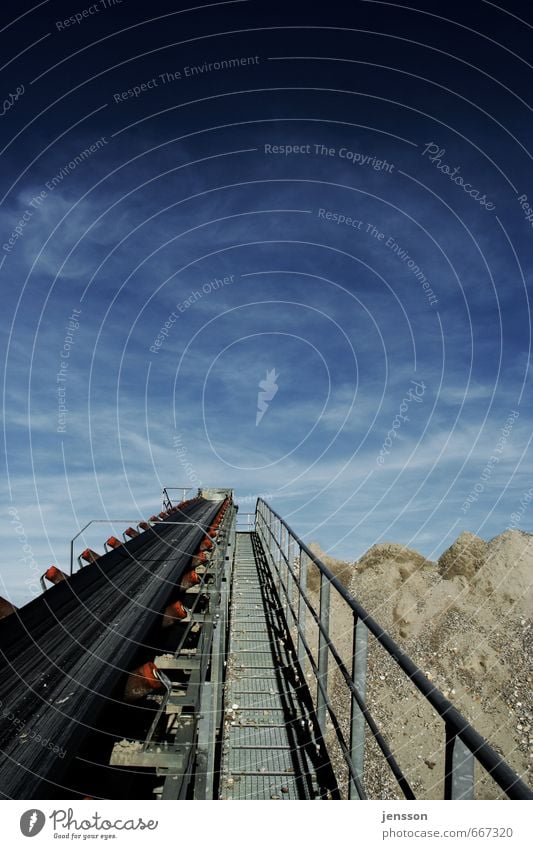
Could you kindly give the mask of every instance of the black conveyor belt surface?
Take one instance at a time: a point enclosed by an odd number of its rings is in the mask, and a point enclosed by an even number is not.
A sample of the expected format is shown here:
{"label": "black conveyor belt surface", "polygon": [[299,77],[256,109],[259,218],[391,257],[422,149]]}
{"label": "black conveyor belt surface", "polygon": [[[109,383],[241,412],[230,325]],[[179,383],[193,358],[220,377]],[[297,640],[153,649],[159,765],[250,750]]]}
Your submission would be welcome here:
{"label": "black conveyor belt surface", "polygon": [[[59,783],[68,763],[74,756],[85,733],[94,726],[94,721],[118,679],[128,669],[140,645],[161,612],[198,547],[207,526],[214,518],[222,503],[199,499],[120,548],[112,551],[49,590],[0,623],[0,795],[6,798],[37,798],[45,780]],[[31,737],[35,733],[67,753],[62,757]],[[199,524],[179,526],[170,523],[190,520]]]}

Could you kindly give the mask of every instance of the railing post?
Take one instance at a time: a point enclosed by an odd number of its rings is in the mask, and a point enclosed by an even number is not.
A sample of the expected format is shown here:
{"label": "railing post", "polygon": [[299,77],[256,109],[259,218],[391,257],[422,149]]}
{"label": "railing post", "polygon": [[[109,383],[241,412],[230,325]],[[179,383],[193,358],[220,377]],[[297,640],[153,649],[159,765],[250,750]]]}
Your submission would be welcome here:
{"label": "railing post", "polygon": [[299,629],[297,649],[299,663],[304,674],[305,672],[307,657],[302,637],[302,634],[305,635],[306,614],[306,605],[302,595],[302,590],[305,594],[307,587],[307,556],[300,547],[299,561],[298,584],[299,588],[298,603],[298,619]]}
{"label": "railing post", "polygon": [[268,520],[268,528],[265,529],[264,537],[267,550],[270,555],[270,567],[275,587],[279,588],[279,574],[280,554],[279,543],[280,525],[278,520],[267,506],[264,513]]}
{"label": "railing post", "polygon": [[474,798],[474,756],[457,735],[450,725],[446,723],[444,795],[445,800],[468,800]]}
{"label": "railing post", "polygon": [[282,586],[283,582],[282,577],[283,552],[284,536],[284,527],[280,519],[279,521],[278,538],[278,593],[280,604],[280,608],[283,602],[281,597],[282,593]]}
{"label": "railing post", "polygon": [[[362,700],[366,699],[367,658],[368,646],[368,632],[366,627],[355,612],[353,618],[352,680]],[[350,721],[350,756],[359,782],[363,784],[365,740],[365,718],[353,694],[351,698]],[[360,799],[353,777],[349,778],[349,799]]]}
{"label": "railing post", "polygon": [[287,530],[287,580],[286,584],[287,588],[286,618],[287,626],[290,630],[294,623],[294,620],[291,611],[291,606],[293,603],[293,583],[294,583],[291,571],[294,567],[292,561],[294,557],[294,546],[293,539],[290,533]]}
{"label": "railing post", "polygon": [[[329,649],[328,647],[329,635],[330,605],[330,586],[329,579],[321,571],[320,588],[320,603],[319,618],[321,627],[319,633],[318,664],[318,679],[327,693]],[[325,737],[327,710],[326,699],[322,692],[320,685],[317,688],[317,717],[324,739]]]}

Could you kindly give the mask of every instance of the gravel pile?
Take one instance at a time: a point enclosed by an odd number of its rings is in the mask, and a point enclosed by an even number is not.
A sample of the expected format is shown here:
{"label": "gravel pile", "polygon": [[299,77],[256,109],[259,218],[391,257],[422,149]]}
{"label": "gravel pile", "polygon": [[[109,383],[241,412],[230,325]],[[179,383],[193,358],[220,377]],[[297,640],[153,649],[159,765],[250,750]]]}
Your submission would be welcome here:
{"label": "gravel pile", "polygon": [[[324,555],[324,560],[362,604],[474,726],[531,786],[533,779],[531,676],[533,535],[514,530],[505,532],[488,543],[471,534],[464,532],[436,563],[426,560],[420,553],[396,544],[375,545],[358,561],[349,564]],[[418,798],[443,798],[443,722],[374,639],[369,642],[367,701],[378,724]],[[365,786],[369,797],[380,799],[404,798],[376,746],[367,733],[365,761]],[[350,669],[352,646],[351,615],[333,590],[331,616],[332,638]],[[342,677],[335,669],[330,674],[334,705],[344,731],[348,733],[349,699]],[[476,769],[476,798],[501,798],[503,794],[481,767]],[[336,767],[343,762],[338,748],[333,755]],[[331,743],[335,736],[331,727],[327,736]],[[322,557],[318,546],[311,547]],[[316,598],[316,586],[310,589]]]}

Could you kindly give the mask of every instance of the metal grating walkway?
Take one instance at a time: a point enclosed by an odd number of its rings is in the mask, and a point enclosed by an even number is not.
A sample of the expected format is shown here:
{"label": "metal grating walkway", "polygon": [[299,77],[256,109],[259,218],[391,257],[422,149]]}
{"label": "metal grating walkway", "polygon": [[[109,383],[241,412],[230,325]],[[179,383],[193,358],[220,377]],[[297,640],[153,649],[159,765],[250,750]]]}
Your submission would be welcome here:
{"label": "metal grating walkway", "polygon": [[255,532],[237,533],[232,585],[229,648],[225,689],[225,716],[223,736],[220,793],[221,799],[310,799],[322,797],[319,778],[321,769],[318,748],[315,744],[312,706],[308,689],[301,683],[292,645],[262,546]]}

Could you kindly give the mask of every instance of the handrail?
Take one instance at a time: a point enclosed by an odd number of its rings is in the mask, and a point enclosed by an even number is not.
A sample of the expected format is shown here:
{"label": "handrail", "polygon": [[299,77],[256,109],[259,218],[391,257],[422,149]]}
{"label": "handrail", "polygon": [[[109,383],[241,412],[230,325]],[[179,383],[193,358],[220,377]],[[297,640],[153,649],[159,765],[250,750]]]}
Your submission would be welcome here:
{"label": "handrail", "polygon": [[[335,647],[325,632],[320,616],[315,610],[303,588],[299,586],[300,594],[311,614],[320,632],[324,635],[326,643],[353,696],[367,723],[393,774],[401,788],[406,798],[412,799],[416,798],[408,782],[385,739],[379,730],[368,708],[359,693]],[[304,649],[316,679],[318,690],[330,716],[333,725],[350,774],[350,778],[354,783],[360,798],[367,798],[362,785],[338,722],[337,718],[327,694],[327,688],[323,681],[319,666],[312,655],[312,651],[305,636],[297,625],[301,643]],[[288,588],[278,570],[278,579],[283,590],[294,621],[298,621],[290,599]],[[287,568],[291,573],[291,577],[297,581],[296,575],[283,551],[280,552]],[[272,530],[268,528],[271,536],[275,539]]]}
{"label": "handrail", "polygon": [[195,488],[190,486],[174,486],[172,487],[163,487],[162,492],[163,500],[163,508],[167,507],[168,508],[172,506],[172,501],[168,493],[169,491],[174,490],[179,490],[183,493],[182,497],[182,501],[185,500],[185,496],[187,492]]}
{"label": "handrail", "polygon": [[[237,531],[241,530],[250,531],[255,530],[255,520],[256,512],[243,512],[239,511],[237,515]],[[251,517],[254,517],[252,521]]]}
{"label": "handrail", "polygon": [[[261,504],[275,518],[317,568],[329,585],[333,586],[356,616],[373,635],[445,722],[447,751],[457,737],[461,741],[510,799],[533,799],[533,792],[506,762],[470,724],[466,719],[454,706],[429,680],[420,669],[377,622],[348,591],[331,571],[310,549],[299,537],[279,514],[262,498],[258,498],[256,506],[256,517],[261,516]],[[330,650],[336,650],[320,620],[315,618],[321,635]],[[359,704],[358,693],[345,667],[341,670],[348,684],[351,680],[350,688]],[[281,553],[281,544],[275,541]],[[309,602],[304,598],[310,610]]]}

